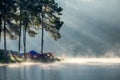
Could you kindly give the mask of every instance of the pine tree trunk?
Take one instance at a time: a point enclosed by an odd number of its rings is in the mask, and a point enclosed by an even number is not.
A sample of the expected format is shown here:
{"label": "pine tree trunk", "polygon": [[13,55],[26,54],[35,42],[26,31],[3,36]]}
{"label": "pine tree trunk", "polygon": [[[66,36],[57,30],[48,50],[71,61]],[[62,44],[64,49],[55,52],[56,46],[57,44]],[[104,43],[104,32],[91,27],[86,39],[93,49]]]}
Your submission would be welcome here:
{"label": "pine tree trunk", "polygon": [[[19,38],[18,51],[20,54],[21,44],[21,27],[22,29],[21,24],[22,24],[21,21],[22,22],[21,18],[20,18],[20,23],[19,28],[20,26],[19,30],[20,28]],[[20,11],[20,17],[21,17],[21,9]]]}
{"label": "pine tree trunk", "polygon": [[2,27],[2,11],[1,9],[0,20],[0,41],[1,43],[1,39]]}
{"label": "pine tree trunk", "polygon": [[10,61],[10,57],[8,55],[7,50],[6,37],[6,4],[5,4],[3,12],[3,16],[4,26],[3,24],[4,29],[3,27],[4,33],[4,51],[5,49],[4,56],[6,57],[7,61],[8,64]]}
{"label": "pine tree trunk", "polygon": [[4,22],[4,50],[6,51],[7,50],[6,39],[6,16],[5,11],[6,11],[4,7],[4,15],[3,13],[4,17],[4,20],[3,18]]}
{"label": "pine tree trunk", "polygon": [[42,29],[41,40],[41,54],[43,54],[44,46],[44,31],[43,18],[43,14],[41,14],[41,25]]}
{"label": "pine tree trunk", "polygon": [[6,42],[6,20],[4,20],[4,49],[7,50],[7,48],[6,45],[7,47]]}
{"label": "pine tree trunk", "polygon": [[24,51],[24,59],[26,62],[26,26],[24,26],[23,29],[23,39]]}
{"label": "pine tree trunk", "polygon": [[[20,26],[20,33],[19,33],[19,45],[18,45],[18,51],[20,53],[20,49],[21,49],[21,26]],[[21,25],[21,24],[20,24]]]}
{"label": "pine tree trunk", "polygon": [[42,31],[41,42],[41,54],[43,54],[43,50],[44,44],[44,29],[42,25]]}
{"label": "pine tree trunk", "polygon": [[[24,51],[24,59],[26,62],[26,37],[27,25],[27,19],[25,18],[24,23],[25,25],[23,27],[23,39]],[[28,17],[27,16],[27,12],[25,12],[25,17]],[[25,8],[26,10],[26,5]]]}

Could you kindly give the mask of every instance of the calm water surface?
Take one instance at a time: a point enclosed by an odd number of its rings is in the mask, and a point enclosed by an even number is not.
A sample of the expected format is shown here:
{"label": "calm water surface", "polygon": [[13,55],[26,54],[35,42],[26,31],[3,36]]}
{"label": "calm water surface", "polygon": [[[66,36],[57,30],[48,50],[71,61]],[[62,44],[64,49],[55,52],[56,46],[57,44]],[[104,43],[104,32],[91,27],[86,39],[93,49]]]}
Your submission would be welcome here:
{"label": "calm water surface", "polygon": [[104,64],[100,65],[93,65],[83,64],[67,63],[58,63],[44,64],[40,63],[34,64],[30,63],[32,64],[27,63],[29,64],[15,64],[4,66],[0,66],[0,80],[120,80],[120,64],[112,64],[108,65]]}

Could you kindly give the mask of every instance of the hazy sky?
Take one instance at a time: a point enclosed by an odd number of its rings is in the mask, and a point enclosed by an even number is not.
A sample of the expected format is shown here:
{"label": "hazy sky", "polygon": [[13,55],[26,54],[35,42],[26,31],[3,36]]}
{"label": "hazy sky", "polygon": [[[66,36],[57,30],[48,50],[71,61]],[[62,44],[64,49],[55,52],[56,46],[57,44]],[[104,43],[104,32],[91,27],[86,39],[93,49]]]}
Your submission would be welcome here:
{"label": "hazy sky", "polygon": [[[98,55],[102,56],[103,54],[106,55],[119,55],[120,57],[120,0],[57,0],[57,1],[61,7],[62,6],[64,10],[63,11],[62,19],[64,22],[64,24],[60,31],[62,36],[62,38],[56,42],[47,34],[45,36],[45,48],[44,52],[49,51],[56,53],[56,55],[79,55],[89,55],[93,56],[94,55]],[[39,35],[34,39],[32,39],[28,37],[27,47],[28,51],[32,49],[33,49],[40,52],[40,35]],[[18,44],[18,41],[8,41],[8,49],[17,49]],[[0,45],[0,48],[3,48],[3,45]]]}
{"label": "hazy sky", "polygon": [[63,33],[64,38],[64,42],[67,43],[70,48],[68,46],[68,50],[69,48],[73,54],[90,54],[91,56],[91,52],[93,54],[103,54],[115,52],[119,53],[120,43],[120,34],[119,36],[120,30],[120,7],[120,0],[67,0],[61,1],[63,0],[58,0],[64,8],[63,15],[63,20],[65,21]]}

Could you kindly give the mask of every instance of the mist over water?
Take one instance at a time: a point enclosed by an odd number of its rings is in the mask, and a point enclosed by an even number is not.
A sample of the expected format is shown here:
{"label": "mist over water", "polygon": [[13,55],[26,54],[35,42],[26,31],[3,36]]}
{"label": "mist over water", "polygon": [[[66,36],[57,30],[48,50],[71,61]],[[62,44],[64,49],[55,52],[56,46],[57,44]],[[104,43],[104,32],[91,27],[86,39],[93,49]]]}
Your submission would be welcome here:
{"label": "mist over water", "polygon": [[[46,31],[44,38],[44,52],[52,52],[56,54],[54,55],[63,58],[64,60],[60,62],[48,63],[37,63],[29,62],[9,64],[0,64],[0,80],[120,80],[120,27],[120,0],[56,0],[60,6],[64,8],[62,18],[63,22],[64,20],[64,24],[62,27],[60,31],[62,36],[58,41],[53,40]],[[35,37],[36,38],[31,38],[27,35],[27,51],[34,50],[40,53],[41,37],[41,32],[40,34]],[[7,39],[7,49],[10,50],[18,50],[18,40],[11,40]],[[0,48],[3,48],[3,39],[0,44]],[[23,49],[23,44],[21,44],[21,52]]]}
{"label": "mist over water", "polygon": [[[119,17],[120,11],[120,0],[57,0],[57,1],[61,7],[62,6],[64,10],[63,11],[62,19],[64,22],[64,24],[60,31],[62,36],[60,40],[56,41],[51,38],[48,33],[45,33],[44,42],[44,52],[51,52],[55,53],[56,56],[72,56],[77,57],[75,56],[85,57],[83,56],[90,57],[120,57],[120,21],[120,15]],[[41,35],[40,34],[33,38],[27,37],[27,51],[32,50],[32,49],[37,51],[40,52],[41,39]],[[18,42],[18,40],[15,41],[7,40],[8,45],[7,48],[11,50],[17,50]],[[0,46],[0,48],[3,48],[3,40],[2,43]],[[23,50],[23,44],[22,46],[21,44],[22,48],[21,50]]]}
{"label": "mist over water", "polygon": [[28,62],[19,64],[11,64],[4,66],[5,65],[0,66],[0,80],[41,80],[39,79],[44,80],[119,80],[120,78],[120,64],[120,59],[112,58],[114,59],[107,59],[103,58],[101,59],[95,58],[90,59],[86,58],[82,59],[68,58],[62,62],[58,62],[46,64],[42,63],[32,63]]}

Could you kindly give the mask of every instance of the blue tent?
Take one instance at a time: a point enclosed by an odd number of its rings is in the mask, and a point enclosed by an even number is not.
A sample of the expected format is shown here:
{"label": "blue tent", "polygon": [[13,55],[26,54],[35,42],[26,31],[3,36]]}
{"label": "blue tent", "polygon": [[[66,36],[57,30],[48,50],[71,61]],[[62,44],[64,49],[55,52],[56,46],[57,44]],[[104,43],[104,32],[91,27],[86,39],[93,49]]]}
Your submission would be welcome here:
{"label": "blue tent", "polygon": [[38,55],[39,53],[33,50],[32,49],[29,53],[32,55]]}

